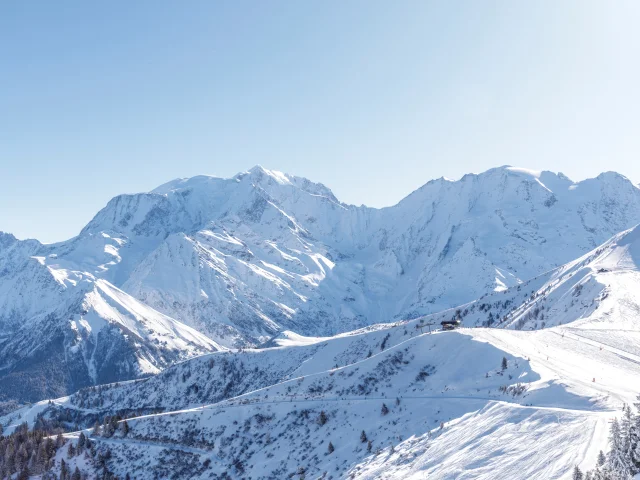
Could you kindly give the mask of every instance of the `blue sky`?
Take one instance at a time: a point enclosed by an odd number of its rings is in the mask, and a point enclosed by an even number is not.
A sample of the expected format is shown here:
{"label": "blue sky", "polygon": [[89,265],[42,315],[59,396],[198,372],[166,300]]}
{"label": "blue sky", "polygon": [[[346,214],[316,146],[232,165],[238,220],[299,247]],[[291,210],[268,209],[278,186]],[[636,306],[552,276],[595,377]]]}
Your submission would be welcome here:
{"label": "blue sky", "polygon": [[452,178],[504,164],[560,171],[577,180],[612,169],[640,182],[640,30],[640,2],[579,0],[522,2],[464,1],[382,1],[362,0],[314,2],[285,1],[139,1],[131,2],[1,2],[0,16],[0,230],[51,242],[72,237],[113,195],[149,190],[173,178],[204,174],[231,176],[256,164],[323,182],[344,202],[377,206],[391,205],[430,179],[444,176]]}

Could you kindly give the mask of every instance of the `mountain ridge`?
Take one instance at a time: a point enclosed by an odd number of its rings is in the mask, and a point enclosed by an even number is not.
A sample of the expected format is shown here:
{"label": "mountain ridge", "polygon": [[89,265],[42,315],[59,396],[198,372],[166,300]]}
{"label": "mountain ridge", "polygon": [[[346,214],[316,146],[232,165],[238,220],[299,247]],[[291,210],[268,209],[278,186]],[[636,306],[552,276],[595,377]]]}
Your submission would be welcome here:
{"label": "mountain ridge", "polygon": [[[509,289],[578,257],[620,232],[640,222],[640,190],[624,176],[611,172],[576,183],[561,174],[504,166],[478,174],[468,174],[456,181],[441,179],[430,181],[393,206],[380,209],[342,204],[325,185],[258,166],[227,179],[203,176],[172,180],[147,193],[117,195],[74,238],[52,245],[3,234],[0,239],[0,337],[8,339],[27,327],[33,318],[51,313],[56,301],[36,301],[35,295],[58,300],[85,283],[105,282],[149,308],[210,338],[209,349],[260,345],[284,330],[312,336],[329,336],[383,322],[419,317],[468,302],[488,292]],[[10,350],[0,342],[0,366]],[[31,287],[34,280],[43,283],[40,291]],[[56,319],[61,324],[70,325],[70,319]]]}

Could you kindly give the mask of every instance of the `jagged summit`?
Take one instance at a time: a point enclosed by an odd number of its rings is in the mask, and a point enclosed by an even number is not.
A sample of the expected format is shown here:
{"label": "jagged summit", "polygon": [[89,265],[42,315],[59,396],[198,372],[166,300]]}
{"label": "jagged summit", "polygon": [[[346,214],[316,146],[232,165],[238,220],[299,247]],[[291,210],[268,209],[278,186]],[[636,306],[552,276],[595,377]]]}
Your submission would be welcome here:
{"label": "jagged summit", "polygon": [[[565,190],[574,190],[580,186],[594,183],[594,181],[633,187],[637,189],[640,187],[634,184],[626,177],[616,172],[604,172],[593,178],[575,182],[562,173],[545,170],[541,171],[507,165],[489,169],[483,172],[466,174],[458,180],[443,177],[429,181],[415,191],[409,194],[405,199],[426,188],[431,185],[437,185],[443,182],[450,184],[457,184],[470,181],[481,182],[499,181],[509,178],[515,181],[535,182],[553,193],[560,194]],[[267,183],[271,182],[283,186],[294,186],[310,193],[319,192],[334,201],[340,203],[330,190],[322,184],[313,182],[303,177],[299,177],[278,171],[267,169],[259,164],[246,171],[239,173],[230,178],[222,178],[217,176],[205,175],[175,179],[160,186],[150,192],[165,195],[173,191],[182,192],[192,189],[209,189],[221,188],[221,184],[233,181],[238,182],[245,180],[249,180],[261,186],[263,182]],[[373,207],[364,207],[373,210],[378,210]]]}

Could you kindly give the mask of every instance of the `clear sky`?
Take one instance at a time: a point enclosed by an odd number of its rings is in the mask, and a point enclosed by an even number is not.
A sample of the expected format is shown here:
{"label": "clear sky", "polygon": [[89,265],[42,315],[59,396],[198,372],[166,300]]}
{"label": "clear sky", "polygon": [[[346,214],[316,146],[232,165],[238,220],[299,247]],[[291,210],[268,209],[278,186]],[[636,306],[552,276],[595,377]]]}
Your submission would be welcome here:
{"label": "clear sky", "polygon": [[49,242],[71,238],[114,194],[147,191],[173,178],[204,174],[231,176],[256,164],[323,182],[344,202],[377,206],[392,205],[428,180],[442,176],[453,178],[504,164],[561,171],[576,181],[612,169],[640,182],[640,2],[619,0],[477,1],[377,1],[373,0],[283,1],[176,1],[150,0],[94,2],[41,0],[0,2],[0,230]]}

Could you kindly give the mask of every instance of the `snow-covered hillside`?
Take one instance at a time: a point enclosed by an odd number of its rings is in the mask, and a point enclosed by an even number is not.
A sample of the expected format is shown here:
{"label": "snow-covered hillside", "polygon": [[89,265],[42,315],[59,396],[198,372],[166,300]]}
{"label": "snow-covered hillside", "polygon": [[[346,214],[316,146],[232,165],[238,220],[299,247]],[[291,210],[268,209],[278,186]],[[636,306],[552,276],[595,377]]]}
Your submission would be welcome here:
{"label": "snow-covered hillside", "polygon": [[[304,344],[264,350],[214,354],[182,363],[152,379],[107,387],[37,405],[4,418],[7,433],[19,422],[36,420],[35,412],[55,416],[92,423],[119,402],[162,407],[162,401],[179,404],[180,395],[186,395],[182,409],[127,419],[128,434],[93,436],[97,454],[69,456],[65,448],[57,457],[88,472],[101,469],[99,457],[110,471],[122,476],[128,473],[137,478],[225,478],[225,473],[232,478],[283,478],[304,472],[307,478],[568,478],[574,465],[591,468],[600,449],[605,449],[608,422],[622,402],[631,400],[640,369],[637,361],[572,337],[564,337],[558,327],[534,332],[499,329],[465,329],[455,332],[420,334],[413,321],[388,328],[330,339],[305,339]],[[207,393],[196,393],[214,386],[219,396],[234,377],[254,384],[255,390],[205,406]],[[260,365],[282,367],[268,381],[274,384],[259,389],[261,374],[253,370]],[[79,432],[66,435],[75,443]],[[150,404],[141,400],[151,395]],[[328,365],[344,361],[347,365]]]}
{"label": "snow-covered hillside", "polygon": [[[123,380],[164,366],[170,360],[217,348],[258,346],[286,330],[309,336],[329,336],[383,322],[413,318],[459,305],[486,294],[524,285],[530,279],[583,255],[615,234],[640,222],[640,190],[620,174],[608,173],[576,184],[561,174],[502,167],[455,181],[432,180],[393,207],[378,209],[341,204],[326,186],[297,177],[256,167],[229,179],[202,176],[172,181],[148,193],[117,196],[73,240],[45,246],[34,240],[20,241],[3,233],[0,242],[0,367],[5,373],[29,379],[32,398],[71,391],[77,386],[110,380]],[[53,390],[34,386],[45,381],[39,375],[42,358],[54,359],[55,371],[71,377],[65,362],[78,356],[74,346],[82,326],[77,317],[95,296],[104,298],[105,289],[127,299],[126,304],[157,318],[160,311],[167,338],[149,343],[175,352],[171,355],[149,348],[108,377],[100,376],[102,357],[87,353],[102,351],[92,346],[82,350],[82,381],[64,381]],[[130,327],[110,315],[110,324],[121,332]],[[126,333],[117,336],[126,343],[134,338]],[[39,331],[47,331],[47,346]],[[159,322],[146,322],[154,330]]]}
{"label": "snow-covered hillside", "polygon": [[[479,299],[439,313],[422,317],[420,321],[422,325],[437,324],[444,320],[459,318],[465,326],[501,327],[522,330],[536,330],[552,326],[566,325],[567,329],[579,329],[584,331],[580,334],[596,338],[600,332],[607,331],[613,335],[628,336],[640,328],[640,297],[637,292],[640,281],[640,225],[615,235],[608,241],[577,259],[557,268],[505,290],[485,294]],[[640,353],[640,347],[633,347],[633,342],[629,342],[629,347]]]}
{"label": "snow-covered hillside", "polygon": [[[370,327],[332,337],[307,337],[285,331],[258,349],[217,352],[182,362],[148,379],[85,389],[71,396],[26,407],[0,419],[8,434],[21,423],[59,425],[91,435],[91,425],[98,419],[116,415],[127,416],[127,427],[92,435],[94,454],[69,455],[65,448],[56,457],[89,473],[105,468],[120,476],[194,478],[382,478],[491,479],[570,478],[576,464],[584,470],[594,467],[599,450],[607,450],[608,424],[640,391],[640,277],[640,226],[621,233],[583,256],[520,285],[439,314]],[[467,326],[452,332],[429,332],[439,321],[460,315]],[[66,434],[75,446],[81,432]],[[492,318],[491,328],[480,326]]]}

